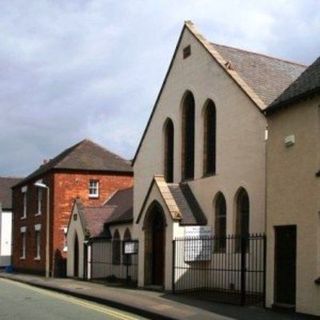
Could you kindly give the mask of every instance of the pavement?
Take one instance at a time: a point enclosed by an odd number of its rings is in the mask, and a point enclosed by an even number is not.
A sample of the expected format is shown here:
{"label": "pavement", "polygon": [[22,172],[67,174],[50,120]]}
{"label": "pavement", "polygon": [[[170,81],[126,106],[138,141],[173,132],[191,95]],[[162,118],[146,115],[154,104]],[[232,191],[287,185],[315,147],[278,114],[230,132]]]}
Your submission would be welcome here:
{"label": "pavement", "polygon": [[39,276],[23,274],[0,272],[0,278],[3,278],[62,293],[105,305],[136,314],[151,319],[200,320],[214,319],[221,320],[228,320],[232,319],[247,320],[255,320],[253,319],[265,320],[269,319],[276,320],[285,320],[294,319],[296,320],[317,319],[314,317],[296,314],[281,313],[259,307],[245,307],[209,302],[188,297],[181,295],[177,295],[161,292],[151,291],[139,289],[130,289],[121,287],[109,286],[105,284],[71,279],[52,278],[49,279]]}

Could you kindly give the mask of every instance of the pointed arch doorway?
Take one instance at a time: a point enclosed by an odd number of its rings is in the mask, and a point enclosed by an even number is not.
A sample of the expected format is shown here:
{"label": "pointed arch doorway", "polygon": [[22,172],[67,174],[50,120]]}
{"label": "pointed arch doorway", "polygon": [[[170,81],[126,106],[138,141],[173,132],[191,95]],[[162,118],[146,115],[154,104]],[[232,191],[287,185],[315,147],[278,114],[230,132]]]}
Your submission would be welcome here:
{"label": "pointed arch doorway", "polygon": [[74,277],[79,277],[79,243],[77,234],[75,234],[74,245]]}
{"label": "pointed arch doorway", "polygon": [[145,285],[164,286],[165,268],[165,258],[166,236],[165,234],[166,230],[166,221],[164,212],[162,206],[155,200],[149,207],[146,214],[144,222],[145,240],[145,273]]}

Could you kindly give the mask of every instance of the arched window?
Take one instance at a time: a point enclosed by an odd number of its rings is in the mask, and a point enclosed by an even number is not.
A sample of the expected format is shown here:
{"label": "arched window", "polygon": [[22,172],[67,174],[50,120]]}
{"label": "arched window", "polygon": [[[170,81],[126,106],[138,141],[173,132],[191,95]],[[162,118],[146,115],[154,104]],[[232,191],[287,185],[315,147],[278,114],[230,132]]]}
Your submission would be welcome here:
{"label": "arched window", "polygon": [[[248,237],[249,233],[249,222],[250,208],[249,197],[247,191],[243,188],[242,188],[238,191],[236,201],[236,235],[240,237],[244,238]],[[239,252],[241,251],[241,241],[239,238],[236,244],[236,251]],[[247,251],[248,249],[248,241],[245,241],[245,245]]]}
{"label": "arched window", "polygon": [[218,252],[225,252],[226,246],[226,201],[224,195],[220,192],[219,192],[216,197],[215,206],[215,251]]}
{"label": "arched window", "polygon": [[[126,265],[131,265],[132,263],[132,259],[131,255],[129,255],[123,254],[123,264]],[[123,241],[124,239],[124,243],[126,241],[130,241],[131,239],[131,234],[129,229],[127,228],[125,231]]]}
{"label": "arched window", "polygon": [[167,183],[173,182],[174,168],[174,128],[173,123],[171,119],[167,119],[164,129],[164,176]]}
{"label": "arched window", "polygon": [[195,103],[193,95],[191,92],[188,92],[185,97],[183,101],[182,112],[182,179],[194,179],[194,154],[195,132]]}
{"label": "arched window", "polygon": [[115,265],[119,265],[121,262],[121,244],[120,235],[118,229],[115,230],[114,235],[112,241],[112,263]]}
{"label": "arched window", "polygon": [[216,109],[214,104],[212,100],[209,100],[205,106],[204,117],[204,171],[204,175],[212,175],[216,173]]}

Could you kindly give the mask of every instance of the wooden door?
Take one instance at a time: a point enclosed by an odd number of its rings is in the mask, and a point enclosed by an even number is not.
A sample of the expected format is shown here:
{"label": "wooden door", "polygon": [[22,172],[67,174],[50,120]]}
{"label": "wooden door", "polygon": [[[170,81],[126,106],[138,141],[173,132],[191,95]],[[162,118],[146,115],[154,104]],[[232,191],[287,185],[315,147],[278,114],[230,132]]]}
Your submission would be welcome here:
{"label": "wooden door", "polygon": [[79,275],[79,244],[77,235],[75,236],[74,249],[74,277],[78,277]]}
{"label": "wooden door", "polygon": [[161,215],[160,214],[154,219],[152,231],[152,283],[155,285],[163,286],[164,282],[164,261],[165,251],[164,253],[165,245],[165,235],[164,222]]}
{"label": "wooden door", "polygon": [[294,306],[296,301],[296,226],[283,226],[275,228],[275,304],[287,306]]}

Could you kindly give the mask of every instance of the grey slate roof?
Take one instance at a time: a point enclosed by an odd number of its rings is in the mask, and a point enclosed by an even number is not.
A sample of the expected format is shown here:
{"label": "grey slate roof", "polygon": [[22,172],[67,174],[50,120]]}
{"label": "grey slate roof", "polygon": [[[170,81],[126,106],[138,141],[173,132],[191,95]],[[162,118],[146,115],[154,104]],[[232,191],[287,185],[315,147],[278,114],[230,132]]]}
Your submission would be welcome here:
{"label": "grey slate roof", "polygon": [[212,43],[214,47],[226,61],[230,62],[230,65],[255,92],[266,105],[268,105],[283,92],[283,90],[289,86],[306,68],[306,66],[291,62],[244,50]]}
{"label": "grey slate roof", "polygon": [[77,198],[76,203],[84,231],[87,236],[92,237],[108,237],[109,233],[105,230],[104,225],[105,221],[112,215],[113,209],[112,207],[84,207],[79,198],[78,200]]}
{"label": "grey slate roof", "polygon": [[99,145],[89,140],[86,139],[70,147],[59,154],[47,163],[42,165],[23,180],[17,185],[22,185],[29,181],[54,169],[77,170],[99,171],[114,172],[124,172],[128,173],[132,171],[131,163],[128,161],[113,153]]}
{"label": "grey slate roof", "polygon": [[133,187],[125,189],[117,190],[103,206],[98,207],[94,207],[84,206],[78,198],[76,201],[77,208],[81,219],[82,225],[87,235],[91,238],[107,238],[111,237],[110,230],[109,232],[108,226],[115,224],[129,223],[133,221]]}
{"label": "grey slate roof", "polygon": [[274,100],[266,110],[267,113],[272,111],[282,106],[289,104],[307,96],[317,93],[320,93],[320,57],[312,64],[291,84],[285,89],[281,95]]}
{"label": "grey slate roof", "polygon": [[23,178],[4,177],[0,177],[0,202],[3,210],[4,209],[11,209],[12,207],[12,192],[11,187],[16,184],[20,182],[22,179]]}
{"label": "grey slate roof", "polygon": [[[165,77],[157,97],[151,113],[132,162],[134,165],[145,137],[152,120],[160,98],[164,89],[179,48],[182,37],[186,27],[206,50],[213,56],[216,56],[210,50],[210,48],[217,52],[223,61],[223,67],[225,70],[229,68],[233,69],[237,75],[231,76],[236,82],[263,112],[269,104],[282,93],[282,91],[300,75],[306,68],[306,66],[291,62],[244,50],[213,43],[208,41],[196,31],[191,21],[186,21],[182,30],[174,53]],[[243,83],[240,86],[239,79],[235,80],[235,78],[241,78],[248,88],[244,89]],[[262,105],[248,92],[251,91],[255,94]],[[217,57],[213,58],[218,62]]]}
{"label": "grey slate roof", "polygon": [[180,184],[168,184],[169,189],[182,215],[182,218],[180,222],[181,225],[206,225],[207,221],[206,217],[190,188],[185,182]]}
{"label": "grey slate roof", "polygon": [[133,187],[130,187],[130,188],[119,190],[106,202],[105,206],[108,207],[113,207],[114,209],[112,214],[108,220],[106,222],[108,225],[112,224],[129,223],[133,221]]}

